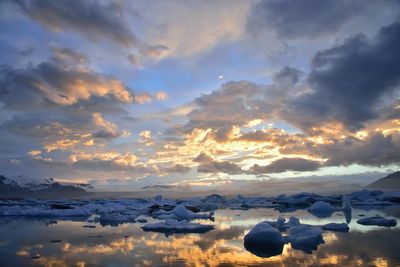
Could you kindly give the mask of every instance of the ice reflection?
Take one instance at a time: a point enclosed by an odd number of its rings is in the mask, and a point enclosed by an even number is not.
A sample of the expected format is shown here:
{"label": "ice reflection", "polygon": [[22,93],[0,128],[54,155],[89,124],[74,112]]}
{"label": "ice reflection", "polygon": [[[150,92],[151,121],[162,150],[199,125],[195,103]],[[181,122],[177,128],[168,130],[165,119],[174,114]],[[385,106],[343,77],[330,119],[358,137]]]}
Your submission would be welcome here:
{"label": "ice reflection", "polygon": [[[309,254],[292,248],[290,244],[285,244],[280,255],[264,258],[247,251],[243,244],[244,236],[258,223],[264,220],[275,220],[280,214],[287,218],[291,215],[299,217],[302,223],[317,225],[333,222],[341,223],[346,220],[342,212],[336,212],[329,218],[317,218],[311,215],[305,210],[297,210],[293,212],[281,214],[271,209],[233,210],[218,210],[215,214],[215,229],[205,234],[179,234],[167,237],[163,234],[141,231],[139,223],[128,223],[113,227],[102,227],[98,223],[96,228],[82,228],[87,223],[76,221],[59,221],[55,223],[45,219],[38,220],[25,218],[13,219],[8,218],[0,220],[0,263],[7,262],[7,266],[156,266],[164,265],[183,266],[261,266],[293,266],[316,265],[361,266],[395,266],[400,263],[400,227],[385,229],[378,227],[367,227],[356,224],[356,220],[362,213],[366,216],[380,214],[384,215],[388,213],[398,218],[398,210],[392,207],[390,209],[374,210],[354,210],[349,233],[323,232],[324,244],[318,245],[318,249]],[[61,242],[50,242],[53,240],[61,240]],[[35,255],[39,258],[32,259]],[[197,222],[207,222],[199,220]]]}

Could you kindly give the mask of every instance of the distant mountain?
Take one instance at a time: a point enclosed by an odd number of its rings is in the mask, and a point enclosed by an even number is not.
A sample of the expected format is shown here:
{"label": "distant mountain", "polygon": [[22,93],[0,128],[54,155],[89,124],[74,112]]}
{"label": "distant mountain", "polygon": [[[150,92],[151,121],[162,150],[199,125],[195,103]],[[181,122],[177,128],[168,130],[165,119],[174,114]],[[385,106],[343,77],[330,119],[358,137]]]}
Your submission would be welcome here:
{"label": "distant mountain", "polygon": [[2,175],[0,175],[0,198],[37,198],[52,199],[69,198],[85,196],[91,193],[82,188],[91,189],[91,185],[85,184],[63,184],[56,182],[52,179],[47,179],[41,183],[37,183],[31,182],[21,185],[17,183],[17,182]]}
{"label": "distant mountain", "polygon": [[400,171],[398,171],[388,175],[387,176],[376,181],[367,186],[367,188],[382,189],[400,189]]}

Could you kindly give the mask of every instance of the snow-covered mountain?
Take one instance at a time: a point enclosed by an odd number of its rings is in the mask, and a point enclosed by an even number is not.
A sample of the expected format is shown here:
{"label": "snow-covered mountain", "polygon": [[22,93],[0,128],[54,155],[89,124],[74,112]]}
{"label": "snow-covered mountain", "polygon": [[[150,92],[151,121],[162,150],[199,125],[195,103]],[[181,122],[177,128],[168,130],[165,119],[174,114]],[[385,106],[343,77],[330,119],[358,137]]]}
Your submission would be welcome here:
{"label": "snow-covered mountain", "polygon": [[27,197],[44,198],[60,198],[77,197],[87,195],[93,187],[89,184],[60,183],[55,181],[51,178],[38,181],[29,181],[25,180],[20,177],[13,179],[8,178],[0,174],[0,198],[23,198]]}

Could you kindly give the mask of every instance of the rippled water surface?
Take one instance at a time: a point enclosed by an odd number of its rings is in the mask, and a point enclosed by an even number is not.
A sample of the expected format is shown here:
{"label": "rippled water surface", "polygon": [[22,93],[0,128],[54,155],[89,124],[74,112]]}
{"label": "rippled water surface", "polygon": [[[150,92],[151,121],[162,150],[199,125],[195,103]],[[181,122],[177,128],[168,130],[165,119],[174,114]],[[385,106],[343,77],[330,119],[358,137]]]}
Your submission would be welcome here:
{"label": "rippled water surface", "polygon": [[[318,249],[310,254],[290,248],[290,244],[286,244],[281,255],[265,258],[259,257],[245,250],[243,243],[244,235],[258,223],[264,220],[276,220],[279,215],[287,218],[291,215],[297,216],[303,223],[319,225],[331,222],[345,222],[342,212],[335,212],[330,218],[318,219],[304,210],[282,213],[271,209],[232,210],[228,209],[215,211],[215,229],[204,234],[177,234],[169,236],[160,233],[144,232],[140,227],[144,224],[138,223],[127,223],[114,227],[81,221],[10,217],[0,218],[0,266],[334,266],[400,266],[400,226],[390,228],[358,225],[356,220],[365,216],[373,216],[378,214],[388,217],[400,218],[399,206],[368,210],[353,209],[352,220],[349,225],[350,231],[346,233],[323,232],[324,244],[319,245]],[[196,222],[211,223],[210,221],[198,220]],[[96,228],[82,227],[88,225]]]}

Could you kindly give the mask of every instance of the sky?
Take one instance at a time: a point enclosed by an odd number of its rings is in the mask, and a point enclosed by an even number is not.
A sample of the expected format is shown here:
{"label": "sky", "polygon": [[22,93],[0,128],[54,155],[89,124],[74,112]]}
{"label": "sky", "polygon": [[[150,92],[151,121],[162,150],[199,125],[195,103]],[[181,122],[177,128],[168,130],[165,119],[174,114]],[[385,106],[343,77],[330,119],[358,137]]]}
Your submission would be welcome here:
{"label": "sky", "polygon": [[46,178],[51,177],[59,181],[90,183],[100,190],[130,190],[163,186],[201,187],[222,186],[236,182],[303,177],[315,178],[361,176],[372,173],[385,173],[399,169],[400,159],[400,2],[396,0],[263,0],[259,1],[237,0],[198,1],[194,0],[115,1],[2,0],[0,6],[0,173],[10,177]]}

